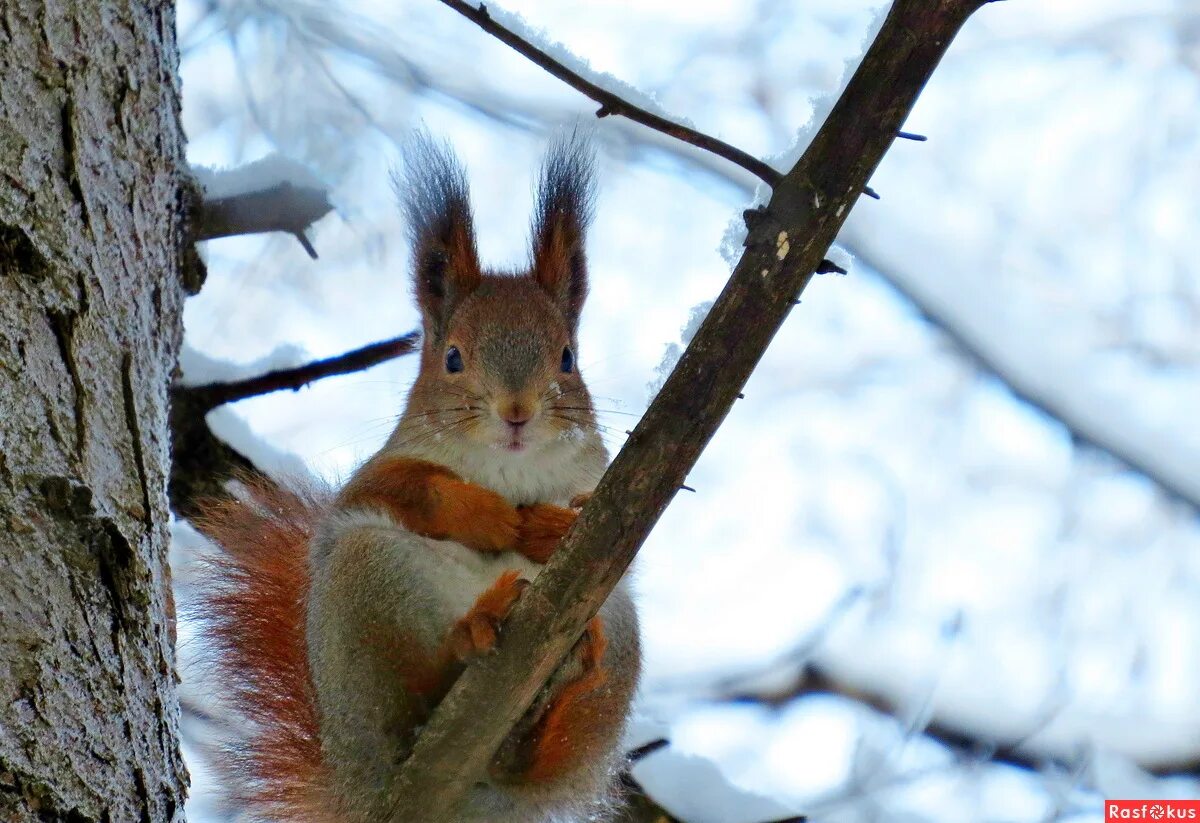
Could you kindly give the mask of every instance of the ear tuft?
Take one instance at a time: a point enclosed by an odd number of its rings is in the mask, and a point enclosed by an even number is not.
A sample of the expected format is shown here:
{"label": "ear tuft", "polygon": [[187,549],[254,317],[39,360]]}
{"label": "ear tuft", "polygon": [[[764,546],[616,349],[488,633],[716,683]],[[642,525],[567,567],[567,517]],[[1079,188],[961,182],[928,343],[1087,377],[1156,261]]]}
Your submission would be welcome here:
{"label": "ear tuft", "polygon": [[536,210],[532,233],[532,276],[561,307],[572,331],[576,330],[588,287],[585,251],[585,232],[593,216],[594,202],[595,152],[588,138],[576,129],[557,137],[552,141],[542,168],[536,196]]}
{"label": "ear tuft", "polygon": [[447,142],[434,139],[428,132],[422,130],[415,133],[405,145],[403,172],[393,174],[393,183],[407,219],[409,238],[412,250],[414,283],[417,300],[423,314],[428,339],[440,337],[446,322],[459,301],[478,286],[482,277],[477,251],[466,173]]}

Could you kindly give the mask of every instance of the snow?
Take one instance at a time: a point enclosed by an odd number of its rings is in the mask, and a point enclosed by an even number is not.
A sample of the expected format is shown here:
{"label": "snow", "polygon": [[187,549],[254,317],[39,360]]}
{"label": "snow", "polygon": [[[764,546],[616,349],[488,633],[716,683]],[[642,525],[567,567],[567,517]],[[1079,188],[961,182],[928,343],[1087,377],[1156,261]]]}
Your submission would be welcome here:
{"label": "snow", "polygon": [[838,266],[849,274],[854,271],[855,259],[852,253],[841,245],[835,244],[826,252],[826,259]]}
{"label": "snow", "polygon": [[305,364],[313,359],[304,347],[293,343],[282,343],[265,356],[248,362],[236,363],[206,355],[185,342],[180,355],[179,363],[182,374],[180,384],[184,386],[194,386],[212,383],[229,383],[260,376],[271,371],[295,368]]}
{"label": "snow", "polygon": [[219,168],[196,165],[191,166],[192,174],[203,188],[207,199],[216,200],[253,192],[271,189],[285,183],[300,188],[311,188],[324,190],[326,187],[315,173],[303,164],[278,153],[271,153],[255,161],[231,168]]}
{"label": "snow", "polygon": [[229,406],[221,406],[209,412],[205,420],[214,434],[252,462],[256,467],[268,475],[276,477],[297,476],[308,476],[309,469],[305,462],[295,454],[273,447],[254,432],[251,426]]}
{"label": "snow", "polygon": [[488,4],[488,15],[509,30],[531,43],[569,69],[595,85],[629,103],[680,125],[694,128],[693,124],[686,120],[670,114],[653,96],[610,74],[593,70],[588,61],[578,56],[562,43],[555,40],[545,31],[529,24],[522,15],[504,9],[494,4]]}
{"label": "snow", "polygon": [[713,301],[709,300],[692,307],[689,313],[688,319],[680,331],[680,343],[669,343],[655,372],[655,377],[647,386],[648,401],[652,401],[664,384],[677,364],[684,350],[691,342],[713,305]]}
{"label": "snow", "polygon": [[796,130],[791,144],[782,151],[764,158],[774,169],[785,173],[793,167],[810,145],[820,127],[826,120],[852,78],[854,73],[885,22],[889,6],[885,4],[878,7],[867,20],[858,50],[846,56],[840,72],[840,78],[836,86],[827,91],[810,98],[811,114],[805,123]]}
{"label": "snow", "polygon": [[760,823],[797,816],[798,812],[768,798],[731,785],[713,763],[703,758],[678,753],[668,747],[647,757],[633,768],[633,777],[674,816],[692,823]]}

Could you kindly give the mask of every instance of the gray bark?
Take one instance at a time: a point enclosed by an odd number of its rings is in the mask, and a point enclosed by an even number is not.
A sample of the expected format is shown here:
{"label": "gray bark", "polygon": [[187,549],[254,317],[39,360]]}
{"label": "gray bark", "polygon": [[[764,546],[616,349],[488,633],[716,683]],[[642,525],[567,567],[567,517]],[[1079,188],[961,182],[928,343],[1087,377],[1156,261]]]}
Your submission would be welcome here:
{"label": "gray bark", "polygon": [[184,169],[173,4],[114,0],[0,1],[0,820],[181,821],[186,775],[178,749],[169,571],[167,565],[168,386],[181,336]]}

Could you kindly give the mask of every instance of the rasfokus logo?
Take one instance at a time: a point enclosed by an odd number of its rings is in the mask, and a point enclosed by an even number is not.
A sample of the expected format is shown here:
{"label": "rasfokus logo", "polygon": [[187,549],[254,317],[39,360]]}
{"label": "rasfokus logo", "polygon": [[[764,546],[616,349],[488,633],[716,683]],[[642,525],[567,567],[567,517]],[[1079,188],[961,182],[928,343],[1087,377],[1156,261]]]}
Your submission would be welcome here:
{"label": "rasfokus logo", "polygon": [[1200,800],[1105,800],[1105,823],[1116,821],[1176,821],[1191,820],[1200,821]]}

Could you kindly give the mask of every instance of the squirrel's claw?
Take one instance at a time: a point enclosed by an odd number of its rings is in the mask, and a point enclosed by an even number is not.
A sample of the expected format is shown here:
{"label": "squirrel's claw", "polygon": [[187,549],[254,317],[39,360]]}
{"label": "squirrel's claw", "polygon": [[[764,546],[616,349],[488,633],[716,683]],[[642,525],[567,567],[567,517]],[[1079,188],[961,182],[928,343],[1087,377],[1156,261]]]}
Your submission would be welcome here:
{"label": "squirrel's claw", "polygon": [[451,629],[450,644],[454,654],[461,661],[475,656],[493,651],[497,645],[503,621],[523,591],[530,585],[530,581],[520,577],[517,570],[509,570],[500,575],[490,588],[483,592],[472,607]]}

